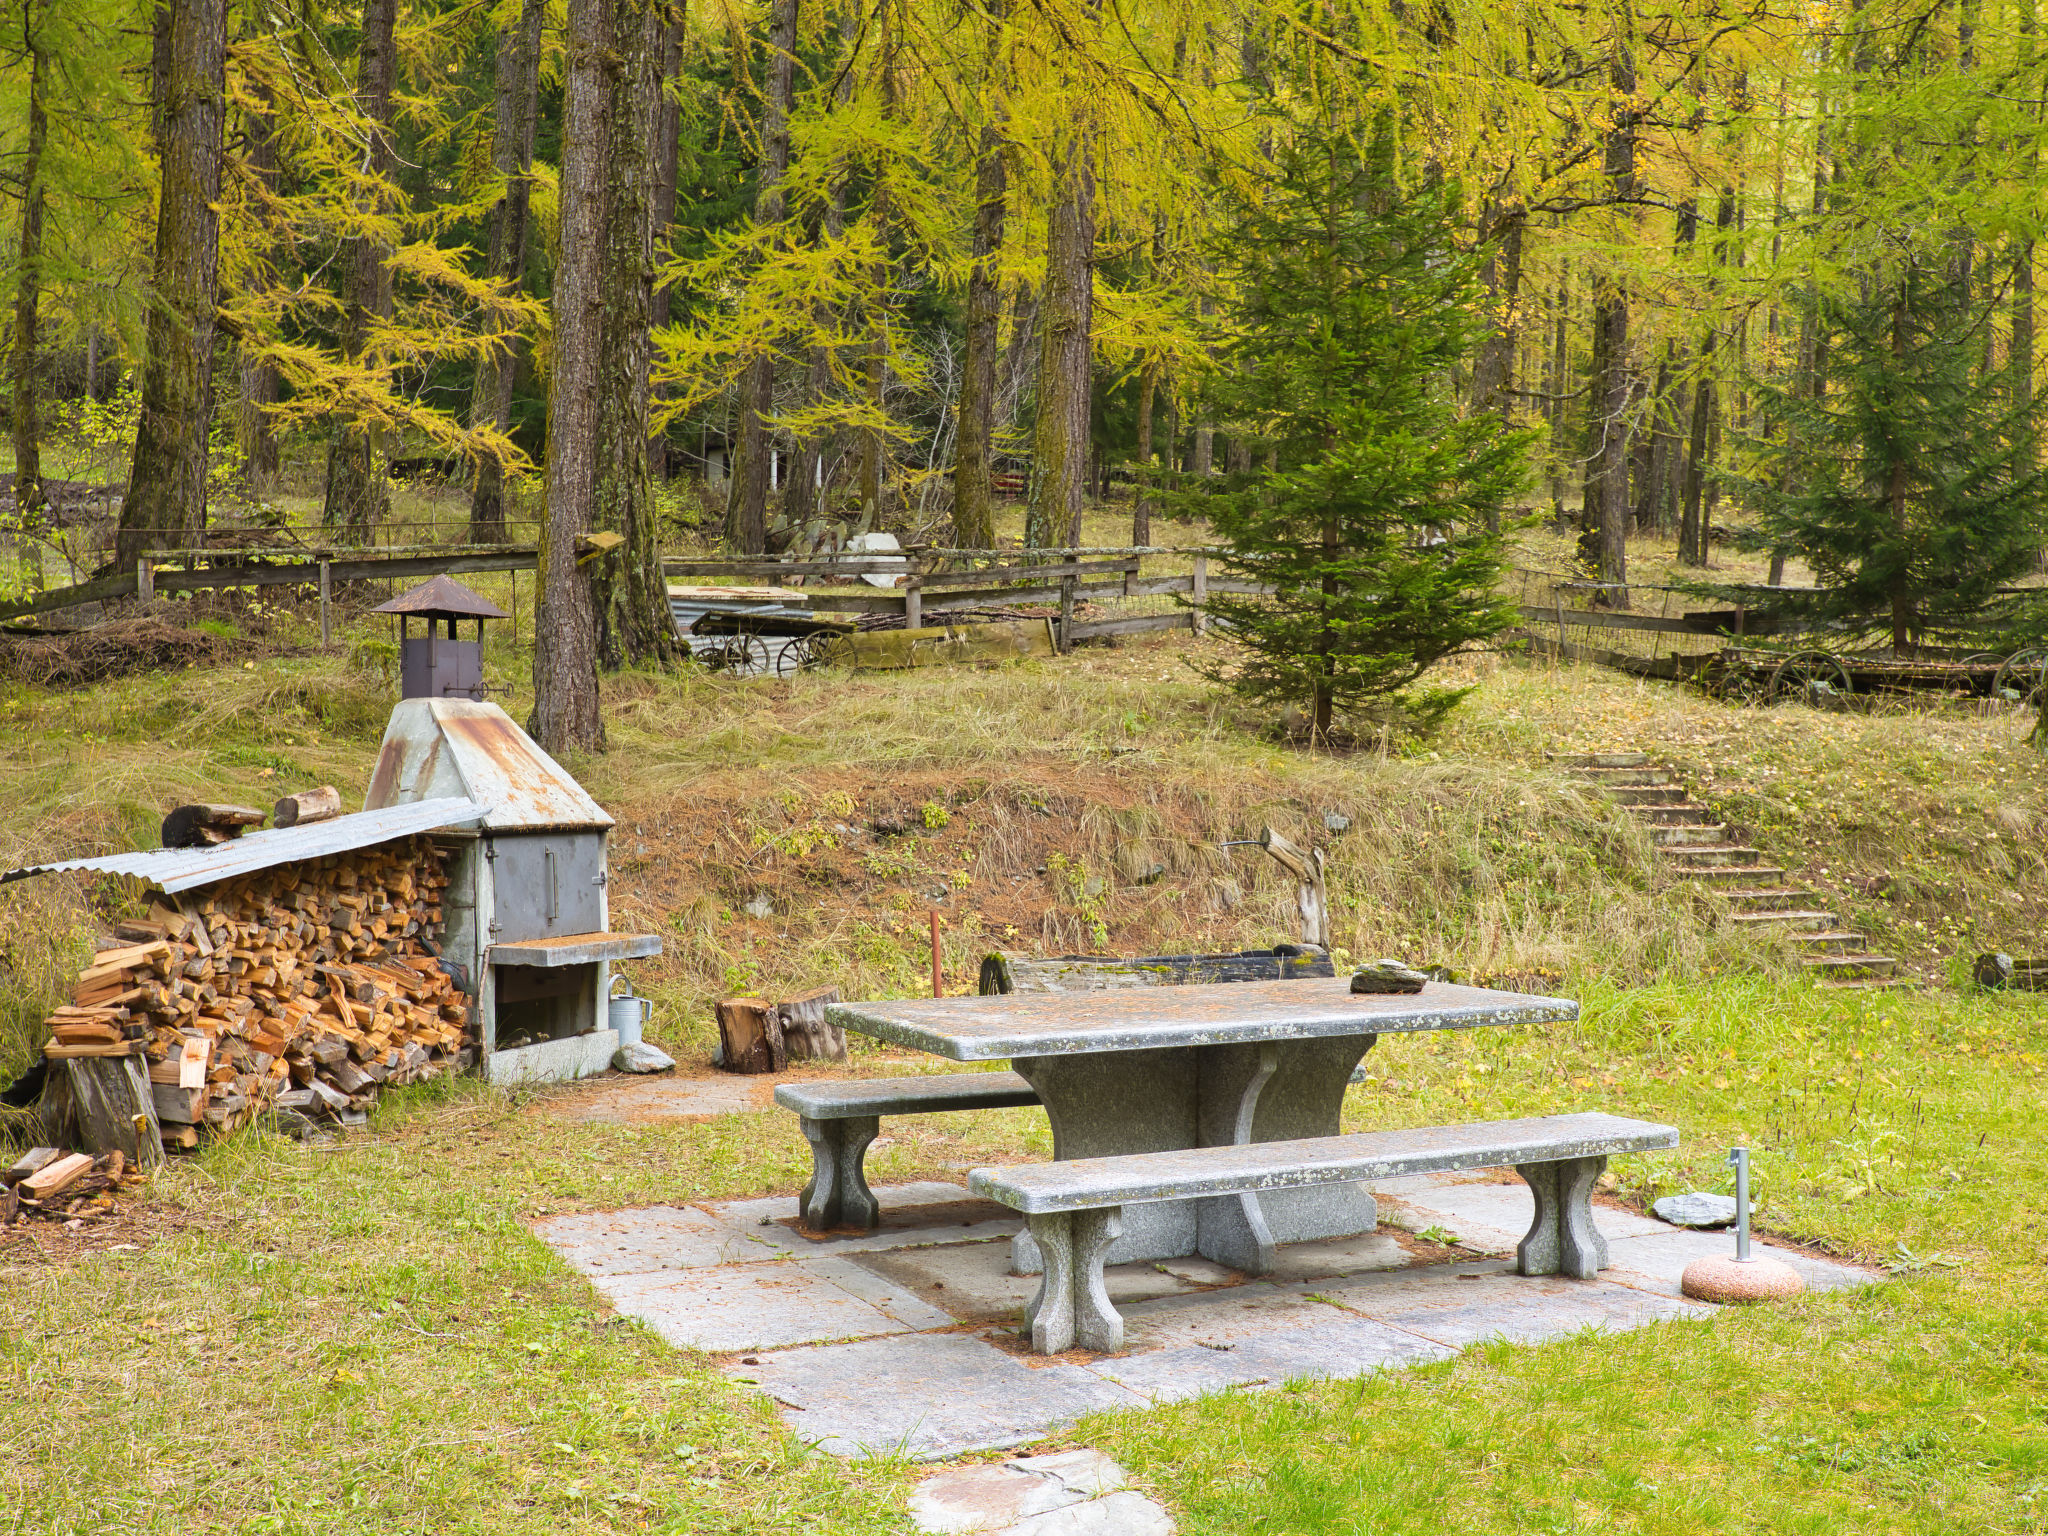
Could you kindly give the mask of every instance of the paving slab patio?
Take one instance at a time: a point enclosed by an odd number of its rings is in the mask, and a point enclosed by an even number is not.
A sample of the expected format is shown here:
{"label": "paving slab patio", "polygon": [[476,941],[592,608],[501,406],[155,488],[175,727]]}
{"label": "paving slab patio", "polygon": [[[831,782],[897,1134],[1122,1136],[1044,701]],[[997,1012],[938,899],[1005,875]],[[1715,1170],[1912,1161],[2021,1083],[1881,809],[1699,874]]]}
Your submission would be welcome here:
{"label": "paving slab patio", "polygon": [[[1256,1280],[1200,1257],[1111,1266],[1105,1280],[1127,1323],[1127,1347],[1117,1356],[1024,1354],[1015,1324],[1038,1281],[1009,1272],[1015,1215],[944,1182],[878,1188],[886,1219],[879,1230],[814,1237],[795,1229],[789,1196],[548,1218],[536,1230],[622,1313],[640,1319],[674,1345],[726,1356],[725,1369],[773,1397],[798,1435],[838,1455],[934,1458],[1023,1445],[1059,1432],[1085,1414],[1303,1378],[1356,1376],[1439,1358],[1492,1338],[1532,1344],[1590,1329],[1623,1330],[1669,1320],[1708,1320],[1718,1309],[1680,1298],[1677,1278],[1691,1258],[1733,1251],[1730,1234],[1678,1230],[1619,1207],[1595,1206],[1595,1221],[1610,1245],[1610,1265],[1595,1281],[1519,1277],[1504,1263],[1531,1219],[1528,1189],[1467,1174],[1406,1178],[1379,1185],[1386,1220],[1377,1234],[1282,1247],[1280,1268]],[[1874,1272],[1759,1243],[1796,1267],[1815,1290],[1872,1283]],[[1455,1232],[1473,1260],[1428,1263],[1415,1257],[1390,1228]],[[1105,1499],[1020,1516],[1017,1530],[1112,1518]]]}

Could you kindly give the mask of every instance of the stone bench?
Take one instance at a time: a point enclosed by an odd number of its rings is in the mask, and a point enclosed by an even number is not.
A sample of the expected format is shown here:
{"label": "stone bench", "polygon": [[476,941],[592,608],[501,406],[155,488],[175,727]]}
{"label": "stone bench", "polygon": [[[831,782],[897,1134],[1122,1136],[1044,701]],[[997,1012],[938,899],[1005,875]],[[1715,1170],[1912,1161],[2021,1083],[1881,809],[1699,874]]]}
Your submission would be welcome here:
{"label": "stone bench", "polygon": [[804,1226],[819,1232],[846,1225],[872,1229],[880,1221],[879,1207],[865,1179],[863,1162],[866,1149],[878,1133],[880,1116],[1039,1105],[1039,1096],[1021,1076],[1011,1072],[978,1072],[874,1080],[779,1084],[774,1093],[775,1103],[799,1114],[801,1128],[814,1153],[814,1175],[800,1197],[800,1216]]}
{"label": "stone bench", "polygon": [[[1590,1278],[1607,1263],[1607,1245],[1593,1225],[1589,1196],[1610,1155],[1676,1147],[1679,1133],[1671,1127],[1606,1114],[1585,1114],[1286,1141],[1271,1141],[971,1170],[971,1191],[1022,1212],[1044,1258],[1043,1281],[1027,1315],[1034,1351],[1054,1355],[1075,1345],[1109,1353],[1122,1347],[1124,1326],[1103,1285],[1104,1253],[1121,1232],[1124,1205],[1200,1198],[1224,1207],[1213,1226],[1224,1239],[1201,1249],[1210,1257],[1255,1274],[1271,1269],[1274,1247],[1256,1198],[1257,1192],[1473,1168],[1513,1166],[1535,1194],[1535,1218],[1517,1253],[1519,1273]],[[1203,1229],[1208,1234],[1210,1207],[1204,1206]]]}

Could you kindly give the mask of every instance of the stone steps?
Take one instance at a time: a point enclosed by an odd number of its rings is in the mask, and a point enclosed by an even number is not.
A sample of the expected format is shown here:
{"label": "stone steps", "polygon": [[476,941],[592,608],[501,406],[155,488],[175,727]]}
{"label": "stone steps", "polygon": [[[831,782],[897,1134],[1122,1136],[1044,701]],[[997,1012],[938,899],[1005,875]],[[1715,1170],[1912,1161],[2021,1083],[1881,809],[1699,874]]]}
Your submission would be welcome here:
{"label": "stone steps", "polygon": [[1652,841],[1660,847],[1675,848],[1691,846],[1711,846],[1725,844],[1728,827],[1722,823],[1681,824],[1657,823],[1650,826]]}
{"label": "stone steps", "polygon": [[1812,892],[1787,884],[1785,869],[1764,863],[1761,850],[1729,840],[1729,828],[1707,807],[1691,800],[1686,786],[1643,753],[1599,753],[1551,759],[1604,790],[1646,828],[1664,867],[1674,878],[1717,888],[1734,909],[1731,920],[1758,930],[1770,925],[1788,931],[1803,953],[1802,966],[1822,987],[1852,989],[1882,989],[1910,984],[1894,958],[1867,951],[1867,936],[1841,927],[1838,915],[1815,904]]}

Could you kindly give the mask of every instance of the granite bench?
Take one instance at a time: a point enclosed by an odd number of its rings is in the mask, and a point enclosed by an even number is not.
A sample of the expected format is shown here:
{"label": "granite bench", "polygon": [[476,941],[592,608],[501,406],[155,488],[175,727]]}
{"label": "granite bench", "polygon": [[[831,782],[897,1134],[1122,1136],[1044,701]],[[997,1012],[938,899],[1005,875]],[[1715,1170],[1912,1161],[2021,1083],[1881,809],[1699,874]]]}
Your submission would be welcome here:
{"label": "granite bench", "polygon": [[880,1223],[879,1207],[866,1181],[863,1164],[866,1149],[878,1133],[880,1116],[1039,1105],[1039,1096],[1021,1076],[1011,1072],[974,1072],[889,1079],[780,1084],[774,1092],[775,1103],[799,1114],[801,1129],[813,1152],[814,1174],[800,1197],[800,1218],[805,1226],[817,1232],[843,1226],[871,1228]]}
{"label": "granite bench", "polygon": [[1607,1263],[1607,1245],[1593,1225],[1589,1196],[1610,1155],[1676,1147],[1679,1133],[1670,1127],[1607,1114],[1584,1114],[1285,1141],[1259,1142],[971,1170],[971,1191],[1022,1212],[1044,1257],[1044,1278],[1026,1316],[1034,1351],[1053,1355],[1076,1345],[1108,1353],[1122,1347],[1124,1326],[1103,1285],[1104,1253],[1122,1231],[1121,1208],[1150,1201],[1203,1199],[1205,1229],[1213,1200],[1219,1232],[1241,1234],[1234,1247],[1204,1246],[1207,1255],[1256,1275],[1272,1268],[1273,1244],[1255,1195],[1261,1191],[1484,1167],[1513,1166],[1535,1194],[1534,1220],[1517,1253],[1519,1273],[1590,1278]]}

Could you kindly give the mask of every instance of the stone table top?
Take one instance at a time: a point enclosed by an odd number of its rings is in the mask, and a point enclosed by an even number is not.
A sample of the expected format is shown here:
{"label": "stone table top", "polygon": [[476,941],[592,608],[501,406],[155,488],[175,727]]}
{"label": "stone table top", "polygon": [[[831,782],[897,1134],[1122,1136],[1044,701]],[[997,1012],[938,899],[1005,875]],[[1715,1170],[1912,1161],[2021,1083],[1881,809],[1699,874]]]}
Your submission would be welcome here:
{"label": "stone table top", "polygon": [[1107,991],[856,1002],[827,1005],[828,1022],[888,1042],[964,1062],[1028,1057],[1482,1027],[1574,1020],[1580,1012],[1576,1001],[1433,982],[1414,994],[1352,994],[1348,977],[1130,988]]}

